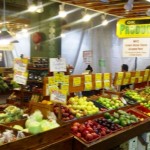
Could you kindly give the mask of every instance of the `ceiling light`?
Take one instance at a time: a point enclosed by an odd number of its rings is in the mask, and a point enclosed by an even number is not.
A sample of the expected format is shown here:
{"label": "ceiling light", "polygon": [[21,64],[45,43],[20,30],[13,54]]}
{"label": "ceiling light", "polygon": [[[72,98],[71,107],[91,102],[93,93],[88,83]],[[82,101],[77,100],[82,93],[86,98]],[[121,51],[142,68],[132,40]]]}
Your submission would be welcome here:
{"label": "ceiling light", "polygon": [[108,20],[106,18],[106,14],[102,14],[101,17],[102,22],[101,25],[106,26],[108,24]]}
{"label": "ceiling light", "polygon": [[62,18],[66,17],[67,14],[65,10],[64,9],[64,4],[60,5],[59,6],[59,16]]}
{"label": "ceiling light", "polygon": [[5,14],[6,8],[5,0],[3,0],[3,25],[0,35],[0,43],[2,44],[17,43],[19,42],[16,40],[14,40],[13,36],[10,34],[6,26],[6,18]]}
{"label": "ceiling light", "polygon": [[127,11],[131,11],[133,7],[133,4],[134,0],[128,0],[128,2],[124,5],[124,9]]}
{"label": "ceiling light", "polygon": [[36,12],[41,13],[44,11],[43,4],[41,0],[38,0],[37,3],[37,8]]}
{"label": "ceiling light", "polygon": [[37,10],[37,6],[33,3],[33,0],[28,0],[28,11],[31,12],[35,12]]}
{"label": "ceiling light", "polygon": [[91,17],[87,12],[87,10],[86,10],[82,12],[83,18],[81,19],[85,22],[86,22],[90,21]]}

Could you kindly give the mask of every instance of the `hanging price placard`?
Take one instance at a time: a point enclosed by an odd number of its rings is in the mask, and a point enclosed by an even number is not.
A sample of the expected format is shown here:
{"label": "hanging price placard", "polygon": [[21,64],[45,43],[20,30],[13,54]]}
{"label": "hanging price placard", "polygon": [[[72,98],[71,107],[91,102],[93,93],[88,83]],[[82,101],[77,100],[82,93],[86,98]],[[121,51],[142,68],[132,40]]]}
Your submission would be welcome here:
{"label": "hanging price placard", "polygon": [[49,85],[55,85],[55,78],[53,77],[48,77],[48,81]]}
{"label": "hanging price placard", "polygon": [[122,79],[117,79],[115,83],[115,85],[122,85]]}
{"label": "hanging price placard", "polygon": [[130,78],[131,76],[131,72],[125,72],[125,78]]}
{"label": "hanging price placard", "polygon": [[96,73],[95,76],[95,81],[102,81],[102,74],[100,73]]}
{"label": "hanging price placard", "polygon": [[135,73],[135,77],[140,77],[140,71],[136,71]]}
{"label": "hanging price placard", "polygon": [[104,73],[104,80],[110,80],[110,73]]}
{"label": "hanging price placard", "polygon": [[110,81],[104,81],[104,88],[107,88],[111,86]]}
{"label": "hanging price placard", "polygon": [[90,82],[92,82],[92,76],[90,75],[86,75],[84,76],[85,78],[85,83]]}
{"label": "hanging price placard", "polygon": [[122,79],[124,75],[124,72],[118,72],[117,77],[117,79]]}
{"label": "hanging price placard", "polygon": [[64,75],[63,78],[62,82],[66,84],[69,84],[69,75]]}
{"label": "hanging price placard", "polygon": [[139,77],[138,79],[138,83],[144,82],[143,81],[143,77]]}
{"label": "hanging price placard", "polygon": [[102,82],[100,81],[96,81],[95,84],[95,89],[97,89],[97,90],[102,88]]}
{"label": "hanging price placard", "polygon": [[68,94],[69,92],[69,85],[67,84],[62,84],[61,87],[62,92]]}
{"label": "hanging price placard", "polygon": [[132,84],[136,83],[135,82],[136,77],[135,79],[135,77],[131,77],[130,82]]}
{"label": "hanging price placard", "polygon": [[124,80],[123,78],[123,85],[125,85],[129,84],[129,78],[125,78]]}
{"label": "hanging price placard", "polygon": [[149,69],[146,69],[145,72],[145,74],[143,74],[148,76],[149,74],[150,69],[149,71]]}
{"label": "hanging price placard", "polygon": [[73,80],[73,86],[75,87],[76,86],[80,86],[81,84],[81,77],[74,77]]}
{"label": "hanging price placard", "polygon": [[52,93],[52,91],[57,91],[58,90],[58,86],[54,85],[50,86],[49,87],[49,93]]}
{"label": "hanging price placard", "polygon": [[87,82],[89,83],[85,83],[85,91],[89,91],[92,90],[92,82]]}
{"label": "hanging price placard", "polygon": [[28,59],[24,58],[23,59],[21,58],[15,58],[14,61],[14,70],[22,72],[26,72],[27,71]]}
{"label": "hanging price placard", "polygon": [[144,75],[144,77],[143,81],[146,82],[148,79],[148,75]]}

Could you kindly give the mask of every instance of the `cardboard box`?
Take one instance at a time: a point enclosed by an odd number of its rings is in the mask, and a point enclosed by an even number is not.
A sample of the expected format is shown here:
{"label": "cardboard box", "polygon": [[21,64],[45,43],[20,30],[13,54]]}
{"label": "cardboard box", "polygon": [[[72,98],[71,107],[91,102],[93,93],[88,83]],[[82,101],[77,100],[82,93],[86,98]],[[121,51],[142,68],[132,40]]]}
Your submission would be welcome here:
{"label": "cardboard box", "polygon": [[133,138],[126,142],[120,145],[121,150],[139,150],[137,149],[138,145],[138,138],[136,137],[134,138]]}
{"label": "cardboard box", "polygon": [[150,143],[150,132],[145,132],[147,133],[143,133],[142,136],[145,141],[145,142]]}

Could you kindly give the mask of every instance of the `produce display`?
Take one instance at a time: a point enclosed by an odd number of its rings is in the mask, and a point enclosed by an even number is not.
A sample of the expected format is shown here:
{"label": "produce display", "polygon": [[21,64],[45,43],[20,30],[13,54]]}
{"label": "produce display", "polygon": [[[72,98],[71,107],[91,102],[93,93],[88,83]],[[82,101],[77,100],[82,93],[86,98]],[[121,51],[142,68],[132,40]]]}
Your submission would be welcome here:
{"label": "produce display", "polygon": [[100,98],[95,101],[99,103],[105,107],[110,110],[111,109],[116,109],[124,106],[124,103],[116,97],[113,97],[111,100],[110,98],[98,97]]}
{"label": "produce display", "polygon": [[89,101],[87,101],[87,97],[80,97],[80,98],[76,96],[77,97],[71,97],[68,101],[68,107],[73,114],[78,118],[89,115],[93,115],[99,112],[100,111],[98,107],[95,106],[93,102]]}
{"label": "produce display", "polygon": [[6,108],[5,108],[3,113],[0,113],[0,123],[5,123],[3,124],[14,121],[21,119],[23,114],[23,110],[15,106],[11,106],[13,105],[9,106]]}
{"label": "produce display", "polygon": [[5,131],[0,133],[0,145],[6,144],[12,142],[16,141],[17,140],[25,137],[25,134],[23,132],[19,131],[18,132],[17,134],[13,132],[15,131],[6,129]]}
{"label": "produce display", "polygon": [[139,92],[140,96],[144,97],[148,102],[150,99],[150,87],[146,87],[145,89]]}
{"label": "produce display", "polygon": [[150,101],[146,101],[148,102],[141,102],[140,104],[145,107],[149,109],[150,109]]}
{"label": "produce display", "polygon": [[5,83],[3,79],[0,75],[0,92],[6,92],[4,91],[8,90],[9,87],[8,86],[6,82]]}
{"label": "produce display", "polygon": [[62,120],[64,121],[68,121],[74,119],[75,117],[70,110],[70,109],[65,106],[60,106],[60,109],[58,105],[55,105],[53,109],[55,114],[56,114],[57,118],[60,112],[61,114]]}
{"label": "produce display", "polygon": [[[122,126],[125,126],[136,123],[140,121],[138,117],[132,113],[132,114],[122,110],[119,110],[117,111],[112,114],[111,114],[108,112],[104,113],[104,117],[110,121],[114,123],[118,124]],[[141,117],[140,119],[142,119]]]}
{"label": "produce display", "polygon": [[140,103],[141,102],[145,101],[145,98],[141,96],[140,97],[140,93],[139,95],[136,91],[132,90],[128,90],[125,92],[125,96],[134,100]]}
{"label": "produce display", "polygon": [[16,124],[16,125],[13,126],[13,128],[24,131],[24,132],[28,132],[32,134],[36,134],[49,130],[60,126],[59,125],[56,121],[57,120],[52,119],[52,120],[43,119],[43,117],[42,113],[38,110],[36,111],[31,115],[30,116],[26,121],[25,124],[25,126],[21,126]]}
{"label": "produce display", "polygon": [[150,110],[144,106],[140,105],[141,106],[136,106],[136,109],[144,114],[148,116],[150,116]]}

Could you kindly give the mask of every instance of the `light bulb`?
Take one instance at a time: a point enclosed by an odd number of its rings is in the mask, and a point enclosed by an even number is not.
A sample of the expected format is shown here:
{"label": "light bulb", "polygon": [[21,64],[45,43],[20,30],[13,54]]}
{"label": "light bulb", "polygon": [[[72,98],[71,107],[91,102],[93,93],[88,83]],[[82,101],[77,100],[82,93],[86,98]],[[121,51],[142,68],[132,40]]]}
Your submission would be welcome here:
{"label": "light bulb", "polygon": [[67,14],[66,13],[64,10],[60,10],[62,11],[59,11],[59,17],[63,18],[66,17]]}
{"label": "light bulb", "polygon": [[33,12],[34,12],[38,9],[37,8],[36,6],[32,4],[32,5],[29,6],[28,11]]}
{"label": "light bulb", "polygon": [[103,20],[102,23],[103,26],[105,26],[109,23],[108,22],[107,20]]}
{"label": "light bulb", "polygon": [[85,14],[83,18],[84,23],[85,22],[88,22],[91,18],[91,16],[87,14]]}

